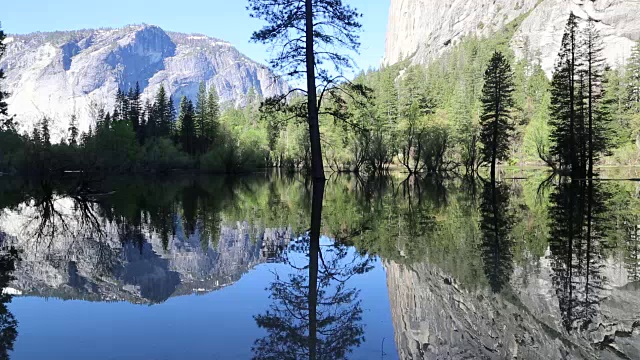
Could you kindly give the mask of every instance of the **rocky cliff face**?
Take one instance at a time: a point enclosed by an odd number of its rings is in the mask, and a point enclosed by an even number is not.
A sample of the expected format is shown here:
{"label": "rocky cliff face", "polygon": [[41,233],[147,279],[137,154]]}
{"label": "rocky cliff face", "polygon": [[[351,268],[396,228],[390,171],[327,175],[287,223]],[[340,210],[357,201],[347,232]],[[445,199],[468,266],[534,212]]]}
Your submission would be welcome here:
{"label": "rocky cliff face", "polygon": [[478,0],[474,1],[460,0],[391,0],[386,45],[385,63],[391,64],[407,58],[413,58],[416,63],[426,63],[460,40],[464,36],[472,34],[488,34],[500,28],[520,15],[534,8],[538,0]]}
{"label": "rocky cliff face", "polygon": [[486,35],[500,28],[520,16],[525,16],[513,39],[512,45],[517,55],[538,57],[547,73],[551,73],[560,45],[565,25],[571,11],[583,19],[593,18],[603,35],[606,46],[605,53],[610,64],[623,61],[629,54],[634,41],[640,40],[640,2],[636,0],[479,0],[475,1],[457,0],[438,1],[434,0],[391,0],[385,59],[385,63],[391,64],[410,56],[415,63],[427,63],[466,35]]}
{"label": "rocky cliff face", "polygon": [[496,295],[487,289],[468,289],[458,283],[455,278],[435,266],[424,263],[405,266],[390,262],[385,263],[392,315],[396,336],[396,342],[400,360],[435,359],[626,359],[637,358],[640,354],[640,321],[638,283],[628,283],[624,268],[611,261],[606,264],[603,274],[608,284],[603,297],[597,306],[596,314],[591,322],[585,322],[579,331],[568,332],[563,325],[557,296],[553,287],[549,265],[543,262],[535,274],[517,270],[513,274],[509,290]]}
{"label": "rocky cliff face", "polygon": [[20,35],[11,35],[4,41],[8,44],[6,55],[0,62],[0,67],[6,70],[5,87],[12,94],[8,101],[11,112],[17,114],[20,120],[27,128],[45,114],[54,120],[54,134],[68,127],[69,118],[74,112],[79,116],[81,128],[87,129],[90,122],[91,108],[96,105],[111,108],[118,88],[127,89],[139,83],[144,92],[143,97],[152,96],[163,84],[177,103],[183,95],[194,98],[200,82],[205,81],[208,87],[215,86],[222,100],[241,104],[250,88],[255,88],[257,93],[266,96],[278,94],[286,90],[287,86],[284,82],[276,81],[268,69],[243,55],[230,44],[221,40],[201,35],[192,35],[166,32],[155,26],[142,25],[115,29],[88,30]]}

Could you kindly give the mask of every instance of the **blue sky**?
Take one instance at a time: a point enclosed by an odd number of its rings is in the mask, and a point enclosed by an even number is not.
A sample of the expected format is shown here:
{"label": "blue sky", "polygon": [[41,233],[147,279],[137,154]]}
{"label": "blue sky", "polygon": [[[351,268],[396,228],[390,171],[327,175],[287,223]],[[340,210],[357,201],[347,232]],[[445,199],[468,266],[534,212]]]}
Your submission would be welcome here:
{"label": "blue sky", "polygon": [[[260,27],[262,22],[256,19],[251,19],[246,9],[247,0],[121,0],[99,1],[75,0],[20,0],[6,1],[0,14],[0,21],[5,32],[22,34],[37,31],[70,30],[101,27],[118,27],[129,24],[145,23],[159,26],[166,30],[191,33],[200,33],[229,41],[245,54],[253,59],[264,63],[269,56],[268,48],[262,45],[249,43],[249,39],[252,32]],[[386,25],[389,6],[389,0],[343,0],[363,13],[360,55],[355,57],[358,67],[365,69],[378,66],[384,53]]]}

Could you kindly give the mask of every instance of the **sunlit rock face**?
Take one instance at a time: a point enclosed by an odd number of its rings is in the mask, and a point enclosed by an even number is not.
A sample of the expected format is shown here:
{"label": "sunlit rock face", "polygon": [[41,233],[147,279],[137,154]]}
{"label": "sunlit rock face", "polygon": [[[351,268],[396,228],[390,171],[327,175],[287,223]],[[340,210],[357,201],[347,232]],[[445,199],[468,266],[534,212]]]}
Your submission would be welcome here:
{"label": "sunlit rock face", "polygon": [[[601,273],[606,284],[601,291],[601,299],[598,304],[594,304],[594,315],[590,321],[574,320],[580,323],[580,331],[567,331],[564,325],[557,294],[552,282],[552,272],[547,261],[543,259],[535,271],[515,269],[509,287],[499,294],[495,294],[481,286],[470,288],[460,284],[452,277],[435,266],[424,263],[407,266],[388,261],[385,263],[391,308],[399,356],[401,360],[434,359],[625,359],[637,358],[640,354],[640,309],[639,284],[627,282],[626,270],[614,261],[606,262]],[[576,287],[580,288],[580,281],[576,281]]]}
{"label": "sunlit rock face", "polygon": [[583,20],[594,19],[603,36],[606,58],[612,66],[625,60],[629,55],[634,41],[640,40],[640,3],[636,1],[614,0],[479,0],[475,1],[457,0],[438,1],[434,0],[391,0],[391,4],[386,44],[385,63],[392,64],[404,58],[412,58],[412,62],[425,64],[445,51],[466,35],[488,35],[521,16],[525,17],[521,25],[517,30],[512,41],[512,46],[518,56],[539,59],[546,73],[550,75],[559,49],[565,25],[571,12]]}
{"label": "sunlit rock face", "polygon": [[210,292],[234,283],[253,267],[269,261],[286,247],[293,235],[289,229],[266,229],[241,222],[222,226],[215,241],[201,241],[202,229],[198,227],[193,234],[187,235],[178,220],[167,236],[143,226],[137,229],[125,228],[98,216],[95,224],[90,224],[91,218],[79,214],[71,200],[64,198],[55,201],[50,209],[55,210],[55,214],[43,223],[43,210],[23,204],[16,210],[3,210],[0,216],[0,241],[3,247],[15,247],[20,251],[21,259],[17,266],[11,287],[23,295],[99,301],[126,301],[134,303],[161,303],[174,296]]}
{"label": "sunlit rock face", "polygon": [[395,63],[405,58],[413,57],[414,61],[418,63],[425,63],[437,56],[457,42],[464,36],[472,34],[488,34],[533,8],[539,0],[479,0],[475,1],[457,0],[391,0],[386,45],[385,62],[391,64]]}
{"label": "sunlit rock face", "polygon": [[623,0],[543,0],[523,22],[513,38],[512,45],[520,57],[529,56],[539,57],[543,68],[548,74],[552,72],[561,43],[566,23],[570,14],[574,13],[584,24],[586,20],[591,19],[595,20],[597,29],[601,32],[604,48],[604,54],[610,66],[622,65],[629,56],[636,41],[640,40],[640,2]]}
{"label": "sunlit rock face", "polygon": [[200,82],[204,81],[208,87],[215,87],[222,101],[230,101],[238,105],[242,104],[249,89],[254,88],[257,94],[271,96],[286,91],[287,86],[284,82],[276,80],[268,68],[249,59],[227,42],[206,36],[166,32],[155,26],[141,25],[115,29],[84,30],[7,36],[7,52],[0,62],[0,67],[6,71],[5,89],[12,94],[8,100],[11,112],[18,115],[19,120],[27,129],[44,115],[50,116],[54,123],[53,137],[58,137],[67,128],[70,116],[75,113],[79,117],[81,128],[86,131],[90,124],[92,108],[103,105],[108,109],[112,108],[118,87],[127,90],[138,82],[143,92],[143,98],[150,98],[163,84],[177,105],[182,95],[194,99]]}

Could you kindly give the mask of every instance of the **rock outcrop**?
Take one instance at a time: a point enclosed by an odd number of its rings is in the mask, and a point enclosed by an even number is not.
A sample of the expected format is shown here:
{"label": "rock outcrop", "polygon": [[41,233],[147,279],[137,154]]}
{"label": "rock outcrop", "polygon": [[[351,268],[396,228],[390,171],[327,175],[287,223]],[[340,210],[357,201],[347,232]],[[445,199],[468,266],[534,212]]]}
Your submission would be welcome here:
{"label": "rock outcrop", "polygon": [[453,45],[463,37],[469,35],[487,35],[520,17],[522,21],[512,40],[512,46],[519,57],[531,56],[540,60],[545,71],[550,75],[559,49],[565,25],[571,11],[582,19],[594,19],[603,36],[606,57],[611,66],[621,62],[628,57],[634,42],[640,39],[640,1],[634,0],[479,0],[475,1],[457,0],[438,1],[434,0],[391,0],[385,59],[384,63],[393,64],[405,58],[411,58],[413,62],[425,64]]}
{"label": "rock outcrop", "polygon": [[204,80],[208,87],[215,87],[222,101],[230,101],[238,105],[242,104],[249,89],[254,88],[257,94],[270,96],[287,91],[286,83],[276,80],[268,68],[249,59],[227,42],[202,35],[167,32],[156,26],[141,25],[114,29],[107,29],[9,35],[6,40],[7,50],[5,55],[0,61],[0,67],[7,72],[3,86],[11,95],[8,100],[11,113],[18,115],[21,124],[27,129],[44,115],[50,117],[54,123],[52,135],[59,138],[68,126],[70,116],[75,113],[79,117],[81,129],[86,130],[90,124],[92,111],[97,107],[112,108],[118,87],[127,90],[138,82],[143,90],[143,98],[152,97],[163,84],[177,104],[182,96],[195,98],[200,82]]}

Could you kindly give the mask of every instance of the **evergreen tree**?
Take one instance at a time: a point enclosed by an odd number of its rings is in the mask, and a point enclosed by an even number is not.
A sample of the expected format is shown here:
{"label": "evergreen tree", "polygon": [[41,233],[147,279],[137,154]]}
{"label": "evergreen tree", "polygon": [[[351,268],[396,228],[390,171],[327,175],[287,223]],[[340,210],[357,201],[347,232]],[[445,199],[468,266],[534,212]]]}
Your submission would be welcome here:
{"label": "evergreen tree", "polygon": [[378,94],[375,98],[375,111],[370,112],[366,115],[369,123],[365,124],[364,128],[369,129],[371,139],[369,159],[368,160],[370,170],[380,172],[384,171],[387,165],[392,159],[397,150],[396,131],[399,120],[399,109],[398,102],[399,94],[395,82],[397,71],[393,68],[384,68],[378,75],[377,84]]}
{"label": "evergreen tree", "polygon": [[44,147],[48,148],[51,146],[50,125],[50,120],[47,116],[43,117],[39,124],[40,128],[40,132],[41,142]]}
{"label": "evergreen tree", "polygon": [[[11,129],[15,128],[12,117],[8,113],[8,106],[6,102],[6,98],[10,95],[5,91],[3,91],[2,81],[5,77],[3,69],[0,68],[0,130]],[[0,29],[0,59],[2,58],[5,52],[6,48],[6,44],[4,43],[5,35],[2,29]]]}
{"label": "evergreen tree", "polygon": [[165,117],[166,115],[166,121],[168,125],[168,132],[164,135],[166,136],[170,136],[174,134],[175,134],[177,129],[175,128],[176,120],[176,107],[175,109],[173,98],[169,95],[167,110]]}
{"label": "evergreen tree", "polygon": [[129,103],[129,99],[127,95],[122,89],[118,89],[116,96],[116,103],[114,111],[112,121],[115,122],[119,122],[128,120],[129,110],[130,112]]}
{"label": "evergreen tree", "polygon": [[640,113],[640,41],[638,41],[632,51],[632,54],[629,60],[626,71],[627,71],[627,84],[629,107],[632,112],[637,114]]}
{"label": "evergreen tree", "polygon": [[258,115],[261,102],[261,98],[255,87],[251,86],[246,95],[245,117],[250,125],[255,128],[257,124],[258,119]]}
{"label": "evergreen tree", "polygon": [[[271,61],[272,67],[283,72],[285,76],[292,77],[306,76],[306,89],[307,103],[306,110],[312,159],[312,177],[319,182],[325,179],[319,121],[319,114],[322,107],[323,96],[317,93],[318,89],[335,87],[335,76],[323,66],[331,63],[339,73],[341,68],[350,68],[352,64],[351,58],[334,50],[341,47],[356,51],[360,45],[358,33],[362,26],[358,21],[361,14],[341,0],[295,0],[283,2],[270,0],[249,0],[248,8],[252,17],[266,20],[268,24],[251,36],[253,41],[281,46],[281,49]],[[280,101],[287,101],[284,96]]]}
{"label": "evergreen tree", "polygon": [[97,133],[109,131],[111,129],[112,123],[112,117],[110,113],[108,111],[104,116],[101,125],[97,130]]}
{"label": "evergreen tree", "polygon": [[172,100],[168,97],[163,85],[161,85],[153,104],[153,120],[155,124],[154,129],[153,136],[165,137],[171,134],[173,123],[173,115],[175,110],[172,109]]}
{"label": "evergreen tree", "polygon": [[604,58],[602,54],[604,48],[599,31],[595,28],[595,20],[589,19],[583,34],[582,56],[583,64],[582,72],[585,73],[581,77],[586,86],[581,88],[582,96],[587,102],[580,106],[586,109],[582,113],[582,118],[586,120],[585,128],[586,132],[585,136],[580,137],[584,139],[582,148],[585,148],[585,142],[588,150],[588,159],[583,160],[583,164],[588,162],[587,175],[594,176],[593,172],[594,164],[602,154],[607,154],[608,149],[611,142],[611,137],[608,133],[611,111],[611,106],[602,102],[605,90],[603,83],[604,73]]}
{"label": "evergreen tree", "polygon": [[142,143],[143,133],[143,126],[141,125],[142,119],[142,112],[143,112],[141,100],[141,91],[140,86],[138,81],[134,89],[130,91],[129,100],[129,118],[132,124],[135,133],[139,143]]}
{"label": "evergreen tree", "polygon": [[405,117],[412,112],[411,108],[415,103],[418,111],[417,116],[423,116],[431,112],[432,105],[428,97],[428,90],[426,86],[426,75],[423,66],[415,65],[408,68],[405,72],[398,91],[398,103],[399,113]]}
{"label": "evergreen tree", "polygon": [[40,146],[42,145],[42,140],[40,128],[40,124],[36,124],[32,130],[31,137],[31,139],[32,143],[39,147]]}
{"label": "evergreen tree", "polygon": [[144,109],[145,117],[145,124],[143,134],[144,132],[144,140],[150,137],[156,137],[157,133],[158,124],[157,123],[154,104],[152,103],[150,99],[147,99],[145,103]]}
{"label": "evergreen tree", "polygon": [[578,45],[577,41],[578,27],[576,16],[572,13],[566,26],[558,59],[553,76],[551,94],[551,117],[550,121],[552,146],[550,152],[562,169],[571,169],[572,175],[578,172],[579,164],[576,128],[576,78],[578,67]]}
{"label": "evergreen tree", "polygon": [[509,153],[510,138],[514,128],[511,115],[511,110],[514,105],[513,94],[514,90],[513,77],[513,73],[510,65],[506,58],[499,52],[495,52],[485,73],[485,83],[482,95],[483,109],[483,113],[481,117],[481,129],[480,140],[484,146],[482,150],[482,160],[491,164],[491,178],[495,180],[495,174],[496,164],[498,160],[503,161],[508,159]]}
{"label": "evergreen tree", "polygon": [[114,108],[113,112],[110,118],[111,122],[107,124],[106,125],[105,129],[110,129],[113,125],[114,124],[118,122],[121,117],[118,108]]}
{"label": "evergreen tree", "polygon": [[69,136],[68,140],[70,145],[74,147],[78,145],[78,139],[79,133],[77,117],[74,113],[71,117],[68,132],[69,130]]}
{"label": "evergreen tree", "polygon": [[212,85],[208,93],[206,116],[207,120],[205,124],[205,138],[208,147],[215,141],[219,128],[219,124],[221,114],[219,102],[219,97],[217,92],[215,86]]}
{"label": "evergreen tree", "polygon": [[199,139],[199,142],[204,145],[206,135],[206,129],[205,124],[207,121],[207,91],[205,81],[201,81],[199,85],[199,89],[197,94],[195,110],[196,122],[196,133]]}
{"label": "evergreen tree", "polygon": [[196,142],[197,138],[195,122],[196,116],[192,102],[183,96],[180,103],[180,110],[178,120],[180,126],[179,130],[180,136],[180,140],[183,150],[192,155],[196,153]]}

